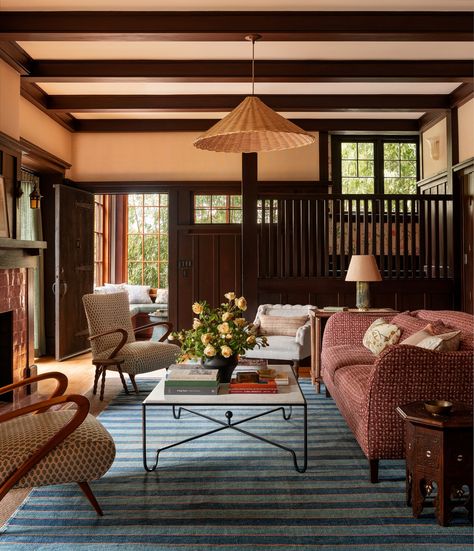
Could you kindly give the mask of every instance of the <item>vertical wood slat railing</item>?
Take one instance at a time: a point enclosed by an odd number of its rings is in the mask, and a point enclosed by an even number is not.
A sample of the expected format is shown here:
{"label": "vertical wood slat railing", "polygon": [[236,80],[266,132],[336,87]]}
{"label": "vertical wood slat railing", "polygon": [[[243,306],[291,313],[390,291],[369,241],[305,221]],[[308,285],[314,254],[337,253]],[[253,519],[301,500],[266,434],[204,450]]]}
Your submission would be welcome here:
{"label": "vertical wood slat railing", "polygon": [[344,277],[352,254],[374,254],[384,278],[393,279],[446,279],[452,277],[452,267],[448,265],[448,235],[452,235],[451,220],[448,214],[453,199],[451,195],[361,195],[309,194],[299,197],[278,194],[278,196],[261,195],[258,231],[259,278]]}

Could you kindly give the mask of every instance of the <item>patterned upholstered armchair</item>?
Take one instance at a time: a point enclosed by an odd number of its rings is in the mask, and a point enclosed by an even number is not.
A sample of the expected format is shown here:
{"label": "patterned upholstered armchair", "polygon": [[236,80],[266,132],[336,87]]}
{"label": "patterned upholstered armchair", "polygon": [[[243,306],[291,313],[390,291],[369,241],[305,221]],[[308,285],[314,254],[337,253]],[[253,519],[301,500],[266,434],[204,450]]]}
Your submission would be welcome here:
{"label": "patterned upholstered armchair", "polygon": [[[48,399],[0,414],[0,502],[11,488],[20,488],[76,482],[99,515],[103,513],[89,485],[89,481],[97,479],[104,475],[112,465],[115,455],[115,446],[112,437],[96,418],[89,414],[89,402],[86,397],[79,395],[63,395],[68,385],[67,377],[61,373],[50,372],[0,388],[0,396],[17,388],[46,379],[56,379],[57,383],[56,388]],[[49,407],[61,405],[67,403],[75,403],[78,409],[72,409],[49,411]]]}
{"label": "patterned upholstered armchair", "polygon": [[[132,324],[127,293],[121,292],[109,294],[88,294],[83,296],[83,302],[88,323],[93,359],[93,363],[96,367],[94,382],[93,393],[96,394],[99,377],[102,377],[100,399],[103,400],[106,373],[107,369],[119,372],[125,392],[129,393],[123,374],[127,373],[137,394],[138,390],[135,379],[136,375],[167,367],[174,362],[180,349],[175,345],[162,342],[166,339],[173,326],[168,322],[155,322],[134,329]],[[167,330],[160,338],[160,342],[154,341],[137,341],[135,335],[141,331],[157,325],[165,326]]]}
{"label": "patterned upholstered armchair", "polygon": [[269,347],[257,348],[246,352],[245,357],[289,362],[298,376],[300,361],[311,354],[309,310],[315,307],[311,305],[269,304],[259,305],[254,323],[259,329],[259,333],[267,335]]}

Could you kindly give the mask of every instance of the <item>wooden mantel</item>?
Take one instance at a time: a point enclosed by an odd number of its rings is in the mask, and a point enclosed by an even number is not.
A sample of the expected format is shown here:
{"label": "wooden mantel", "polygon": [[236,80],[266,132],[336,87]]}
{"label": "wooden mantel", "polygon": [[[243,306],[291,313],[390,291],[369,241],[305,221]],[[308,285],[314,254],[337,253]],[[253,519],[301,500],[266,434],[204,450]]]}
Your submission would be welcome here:
{"label": "wooden mantel", "polygon": [[34,268],[41,250],[47,248],[47,243],[43,241],[20,240],[9,238],[0,238],[0,269],[17,268]]}

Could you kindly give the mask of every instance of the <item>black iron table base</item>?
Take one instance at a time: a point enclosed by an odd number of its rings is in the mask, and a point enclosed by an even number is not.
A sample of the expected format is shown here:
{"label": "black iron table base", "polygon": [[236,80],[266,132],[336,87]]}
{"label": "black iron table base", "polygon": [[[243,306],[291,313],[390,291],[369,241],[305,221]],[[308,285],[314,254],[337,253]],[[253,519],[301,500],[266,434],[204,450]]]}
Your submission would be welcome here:
{"label": "black iron table base", "polygon": [[228,429],[236,430],[240,433],[286,451],[292,455],[295,470],[300,473],[304,473],[307,468],[308,457],[307,436],[307,405],[302,406],[304,410],[303,431],[303,445],[304,449],[302,466],[299,464],[295,450],[287,446],[241,428],[239,425],[258,418],[277,412],[281,411],[284,420],[290,420],[292,413],[292,407],[290,405],[287,413],[284,406],[280,406],[246,418],[235,422],[231,421],[234,415],[230,409],[225,412],[226,421],[220,420],[195,410],[192,410],[182,406],[172,406],[172,411],[174,419],[180,419],[182,411],[198,416],[213,422],[219,425],[219,427],[163,447],[156,450],[156,456],[154,464],[149,466],[147,459],[146,407],[146,404],[142,404],[142,411],[143,460],[144,467],[147,472],[151,472],[156,470],[158,466],[159,458],[161,452]]}

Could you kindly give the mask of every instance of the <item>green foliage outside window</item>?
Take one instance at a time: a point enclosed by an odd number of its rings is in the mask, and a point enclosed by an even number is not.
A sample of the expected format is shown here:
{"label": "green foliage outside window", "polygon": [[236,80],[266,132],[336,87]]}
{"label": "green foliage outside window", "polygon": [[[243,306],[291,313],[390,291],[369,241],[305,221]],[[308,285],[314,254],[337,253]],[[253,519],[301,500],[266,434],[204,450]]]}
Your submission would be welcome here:
{"label": "green foliage outside window", "polygon": [[374,193],[374,144],[366,142],[343,142],[341,145],[341,164],[342,186],[342,193],[347,194],[369,194]]}
{"label": "green foliage outside window", "polygon": [[160,288],[168,288],[168,194],[130,194],[128,199],[127,246],[127,275],[129,284],[142,284]]}

